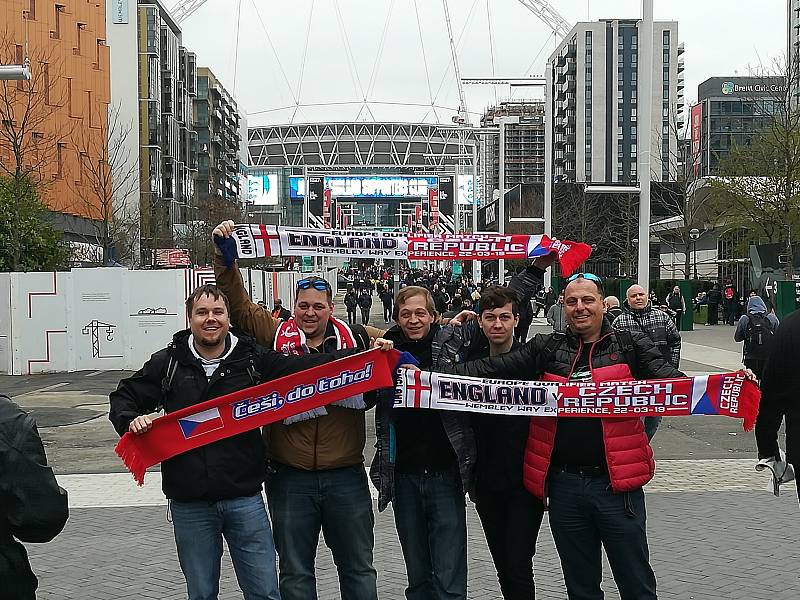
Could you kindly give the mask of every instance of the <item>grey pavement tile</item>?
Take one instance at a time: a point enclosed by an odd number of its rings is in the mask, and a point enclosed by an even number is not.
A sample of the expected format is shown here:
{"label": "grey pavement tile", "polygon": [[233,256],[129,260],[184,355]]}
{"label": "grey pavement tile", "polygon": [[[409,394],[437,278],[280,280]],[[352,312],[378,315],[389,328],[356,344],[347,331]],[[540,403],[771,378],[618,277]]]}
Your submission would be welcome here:
{"label": "grey pavement tile", "polygon": [[[792,569],[800,557],[797,497],[790,493],[776,499],[765,492],[648,493],[648,524],[652,562],[657,575],[660,600],[795,600],[800,597],[800,580]],[[34,569],[40,577],[40,598],[49,600],[151,598],[162,600],[185,598],[185,587],[177,561],[171,527],[165,520],[162,506],[133,508],[75,509],[63,534],[47,545],[28,545]],[[376,517],[376,540],[375,561],[381,598],[402,600],[406,576],[390,508]],[[469,599],[500,599],[496,578],[476,514],[469,505]],[[540,535],[535,564],[538,597],[542,600],[563,600],[565,596],[560,566],[546,520]],[[320,600],[339,599],[337,574],[329,552],[321,542],[317,568]],[[227,553],[223,560],[220,600],[241,598]],[[610,600],[619,598],[606,563],[604,587]],[[777,584],[772,576],[775,565],[789,565],[789,576]]]}

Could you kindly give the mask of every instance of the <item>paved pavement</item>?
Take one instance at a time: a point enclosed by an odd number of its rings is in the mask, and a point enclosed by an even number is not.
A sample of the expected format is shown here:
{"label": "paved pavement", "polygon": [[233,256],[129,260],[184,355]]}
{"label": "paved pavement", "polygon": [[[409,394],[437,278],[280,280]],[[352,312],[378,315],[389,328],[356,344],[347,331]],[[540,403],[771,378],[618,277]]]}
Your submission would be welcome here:
{"label": "paved pavement", "polygon": [[[754,472],[754,436],[742,432],[737,422],[721,417],[666,419],[653,443],[658,462],[656,478],[647,486],[648,526],[653,565],[659,580],[659,598],[679,600],[693,599],[790,600],[800,598],[800,580],[797,575],[798,499],[793,485],[777,499],[767,491],[768,478]],[[49,456],[62,484],[70,493],[71,517],[63,534],[47,545],[28,545],[35,571],[41,576],[40,599],[184,598],[185,594],[157,470],[148,474],[145,486],[138,489],[111,450],[117,438],[105,417],[108,394],[124,372],[83,372],[22,377],[0,376],[0,389],[36,415]],[[732,342],[732,327],[718,326],[684,333],[683,368],[693,374],[738,368],[741,349]],[[405,571],[390,509],[376,516],[376,564],[381,598],[402,599]],[[469,502],[469,598],[500,599],[495,574],[475,511]],[[536,564],[538,598],[565,598],[559,564],[546,519],[539,540]],[[339,598],[335,568],[323,543],[318,558],[319,598]],[[241,598],[228,558],[224,559],[221,599]],[[619,598],[606,566],[607,598]],[[538,321],[531,332],[547,330]]]}

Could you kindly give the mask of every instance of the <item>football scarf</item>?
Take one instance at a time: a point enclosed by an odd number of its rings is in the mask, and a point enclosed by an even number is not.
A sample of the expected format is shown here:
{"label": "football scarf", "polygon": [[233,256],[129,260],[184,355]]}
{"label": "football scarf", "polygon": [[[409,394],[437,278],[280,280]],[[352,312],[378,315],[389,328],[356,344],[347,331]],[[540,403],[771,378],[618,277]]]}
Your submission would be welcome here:
{"label": "football scarf", "polygon": [[358,394],[393,385],[393,376],[402,353],[395,350],[387,351],[373,350],[334,361],[176,411],[157,418],[148,432],[138,436],[127,431],[114,449],[139,484],[143,485],[145,473],[147,468],[189,450],[264,426],[297,414]]}
{"label": "football scarf", "polygon": [[568,276],[591,255],[591,247],[585,243],[556,240],[544,235],[466,234],[444,235],[428,235],[393,232],[323,229],[305,229],[255,224],[238,224],[231,238],[215,238],[227,265],[231,266],[236,258],[250,259],[273,256],[339,256],[353,258],[373,258],[412,260],[465,260],[532,259],[555,252],[558,256],[562,275]]}
{"label": "football scarf", "polygon": [[[306,336],[302,329],[298,327],[293,316],[280,324],[275,334],[274,349],[284,354],[299,355],[305,354],[309,351],[306,342]],[[349,349],[357,347],[355,338],[349,326],[332,315],[329,320],[334,330],[337,349]],[[327,415],[327,411],[323,405],[311,410],[289,417],[283,421],[286,425]],[[354,396],[331,403],[346,408],[362,410],[366,408],[362,393]]]}
{"label": "football scarf", "polygon": [[693,377],[639,381],[588,383],[558,383],[533,381],[489,380],[402,369],[396,391],[394,408],[422,408],[537,417],[593,417],[622,418],[656,416],[719,415],[742,419],[745,432],[753,429],[758,412],[761,391],[754,382],[746,379],[743,372],[727,373]]}

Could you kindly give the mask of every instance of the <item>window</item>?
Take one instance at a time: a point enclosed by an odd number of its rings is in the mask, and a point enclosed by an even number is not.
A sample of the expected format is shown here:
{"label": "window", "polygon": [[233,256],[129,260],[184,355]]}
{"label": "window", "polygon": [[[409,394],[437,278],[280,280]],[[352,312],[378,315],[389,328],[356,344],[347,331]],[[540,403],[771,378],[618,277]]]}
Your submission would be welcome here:
{"label": "window", "polygon": [[27,13],[27,19],[32,20],[36,20],[36,4],[37,0],[30,0],[29,5],[29,7]]}
{"label": "window", "polygon": [[57,162],[57,171],[55,175],[59,179],[63,177],[63,155],[66,144],[62,143],[57,143],[57,156],[56,154]]}
{"label": "window", "polygon": [[45,105],[50,105],[51,101],[50,91],[51,85],[50,79],[49,64],[44,62],[43,67],[43,89],[44,95]]}
{"label": "window", "polygon": [[64,11],[65,7],[64,5],[55,4],[55,29],[52,33],[54,39],[60,39],[61,30],[60,25],[60,13]]}
{"label": "window", "polygon": [[631,111],[631,117],[635,118],[637,114],[637,112],[636,108],[632,108]]}

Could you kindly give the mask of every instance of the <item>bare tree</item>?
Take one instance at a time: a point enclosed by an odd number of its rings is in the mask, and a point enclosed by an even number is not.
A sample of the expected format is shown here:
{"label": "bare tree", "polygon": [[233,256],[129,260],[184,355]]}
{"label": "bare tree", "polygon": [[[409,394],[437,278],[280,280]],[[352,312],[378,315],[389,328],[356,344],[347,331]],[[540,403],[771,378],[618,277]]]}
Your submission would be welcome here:
{"label": "bare tree", "polygon": [[67,87],[60,75],[61,63],[53,50],[34,48],[27,57],[25,47],[16,43],[9,31],[0,33],[0,64],[18,64],[27,58],[32,78],[22,81],[0,81],[0,265],[8,271],[50,269],[63,265],[68,253],[60,235],[47,220],[47,208],[41,199],[54,174],[52,167],[60,164],[58,159],[73,126],[73,120],[54,118],[54,113],[68,101]]}
{"label": "bare tree", "polygon": [[120,105],[109,107],[107,114],[99,114],[100,131],[82,128],[72,137],[78,153],[82,175],[80,179],[68,177],[74,192],[74,211],[88,217],[93,235],[86,243],[96,243],[101,249],[101,264],[105,265],[112,261],[131,265],[135,263],[139,226],[138,194],[139,172],[138,156],[132,150],[128,140],[133,133],[133,124],[122,117]]}
{"label": "bare tree", "polygon": [[[57,163],[58,153],[68,139],[74,126],[73,120],[53,118],[53,112],[69,103],[68,88],[61,74],[62,63],[53,50],[34,48],[29,55],[31,78],[26,81],[0,81],[0,156],[6,156],[11,160],[0,160],[0,171],[17,181],[27,179],[38,187],[48,182],[53,175],[52,166]],[[16,64],[23,56],[22,48],[7,32],[0,35],[0,64]]]}

